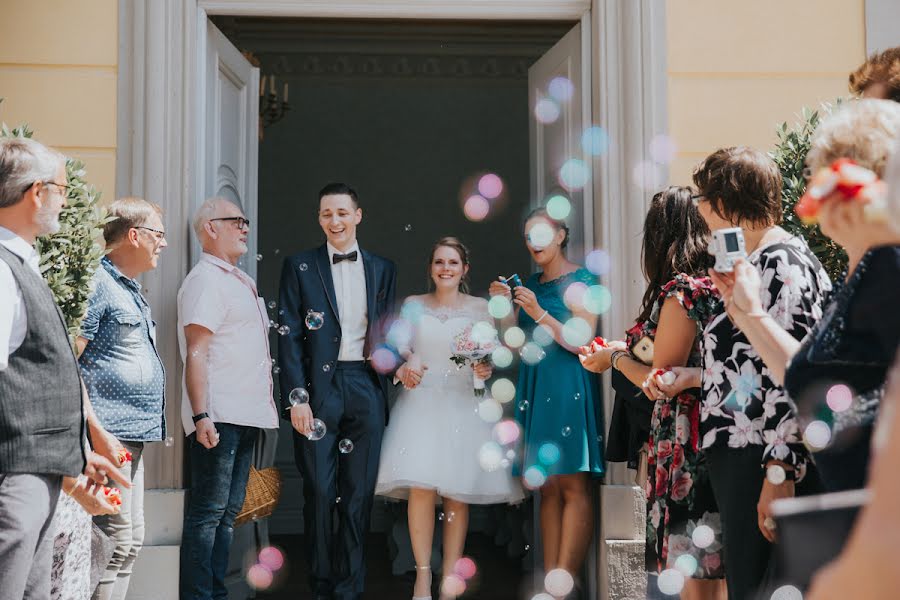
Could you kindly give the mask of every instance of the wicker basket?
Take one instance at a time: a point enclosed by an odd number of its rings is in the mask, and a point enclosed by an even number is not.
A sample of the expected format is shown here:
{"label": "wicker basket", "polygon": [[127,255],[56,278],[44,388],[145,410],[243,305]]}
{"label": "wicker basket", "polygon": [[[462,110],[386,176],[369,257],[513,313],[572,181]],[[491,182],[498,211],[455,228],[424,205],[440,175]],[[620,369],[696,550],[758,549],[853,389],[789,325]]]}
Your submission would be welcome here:
{"label": "wicker basket", "polygon": [[235,520],[235,527],[240,525],[270,516],[277,505],[280,496],[281,486],[281,476],[279,471],[273,467],[259,470],[251,466],[250,468],[245,500],[241,510]]}

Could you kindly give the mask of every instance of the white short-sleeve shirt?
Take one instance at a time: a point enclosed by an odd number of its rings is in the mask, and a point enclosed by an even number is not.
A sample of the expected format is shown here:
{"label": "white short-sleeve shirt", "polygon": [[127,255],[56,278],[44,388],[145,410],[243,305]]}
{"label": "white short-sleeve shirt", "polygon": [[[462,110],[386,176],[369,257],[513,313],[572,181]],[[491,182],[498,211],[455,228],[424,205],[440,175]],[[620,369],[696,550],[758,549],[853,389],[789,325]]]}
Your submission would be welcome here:
{"label": "white short-sleeve shirt", "polygon": [[[0,372],[8,367],[8,359],[21,345],[24,340],[27,330],[27,316],[26,307],[19,286],[6,262],[0,260]],[[17,235],[4,227],[0,227],[0,243],[10,251],[23,259],[26,264],[40,276],[39,256],[34,247]]]}
{"label": "white short-sleeve shirt", "polygon": [[[184,363],[187,357],[186,340],[183,327],[193,324],[202,326],[213,332],[209,350],[209,368],[207,398],[207,411],[213,421],[262,428],[278,428],[278,417],[273,398],[272,364],[268,339],[269,320],[263,299],[259,297],[254,281],[237,267],[205,252],[185,279],[177,296],[179,349]],[[191,406],[183,374],[182,418],[186,436],[195,431]]]}

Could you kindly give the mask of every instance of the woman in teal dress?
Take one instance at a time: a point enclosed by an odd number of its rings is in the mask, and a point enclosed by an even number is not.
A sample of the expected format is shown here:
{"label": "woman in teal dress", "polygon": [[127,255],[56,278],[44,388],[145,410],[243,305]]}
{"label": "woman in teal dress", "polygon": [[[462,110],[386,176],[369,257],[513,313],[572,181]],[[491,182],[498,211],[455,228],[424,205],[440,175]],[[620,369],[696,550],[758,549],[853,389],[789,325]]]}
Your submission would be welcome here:
{"label": "woman in teal dress", "polygon": [[591,478],[604,474],[602,449],[604,428],[597,375],[582,369],[577,350],[593,338],[597,323],[600,300],[596,276],[566,259],[565,250],[568,239],[568,229],[563,222],[552,219],[542,208],[530,213],[525,225],[526,246],[541,271],[531,276],[524,285],[512,289],[502,281],[493,282],[490,289],[491,296],[503,295],[511,299],[516,309],[502,324],[505,331],[512,327],[515,316],[526,340],[520,351],[521,359],[516,396],[516,417],[523,430],[522,462],[516,470],[529,488],[539,490],[542,539],[545,571],[561,568],[574,575],[580,571],[593,532],[593,512],[590,489]]}

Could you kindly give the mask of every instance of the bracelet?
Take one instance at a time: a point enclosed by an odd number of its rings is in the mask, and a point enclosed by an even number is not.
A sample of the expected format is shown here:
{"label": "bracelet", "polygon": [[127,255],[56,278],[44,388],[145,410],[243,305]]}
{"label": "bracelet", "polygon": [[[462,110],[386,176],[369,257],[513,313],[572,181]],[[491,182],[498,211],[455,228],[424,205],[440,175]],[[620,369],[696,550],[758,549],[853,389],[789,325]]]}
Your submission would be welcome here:
{"label": "bracelet", "polygon": [[202,412],[193,416],[192,419],[195,424],[199,421],[205,418],[208,418],[209,416],[207,412]]}
{"label": "bracelet", "polygon": [[612,353],[610,360],[610,366],[615,370],[619,370],[618,366],[618,362],[620,358],[629,354],[628,352],[621,350],[617,350]]}
{"label": "bracelet", "polygon": [[535,321],[536,324],[540,323],[548,314],[548,312],[546,309],[543,314],[537,319]]}

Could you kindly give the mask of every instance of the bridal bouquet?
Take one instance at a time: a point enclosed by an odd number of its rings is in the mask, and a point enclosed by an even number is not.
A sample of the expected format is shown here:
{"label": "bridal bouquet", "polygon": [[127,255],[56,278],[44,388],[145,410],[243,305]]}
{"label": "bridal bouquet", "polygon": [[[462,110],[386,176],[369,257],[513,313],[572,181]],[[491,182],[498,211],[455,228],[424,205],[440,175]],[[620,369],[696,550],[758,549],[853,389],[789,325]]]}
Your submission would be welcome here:
{"label": "bridal bouquet", "polygon": [[[496,329],[485,323],[479,323],[468,326],[458,333],[451,344],[451,355],[450,360],[456,364],[458,369],[468,365],[474,365],[488,361],[488,357],[499,345]],[[483,397],[485,393],[485,382],[473,374],[474,394],[478,397]]]}

